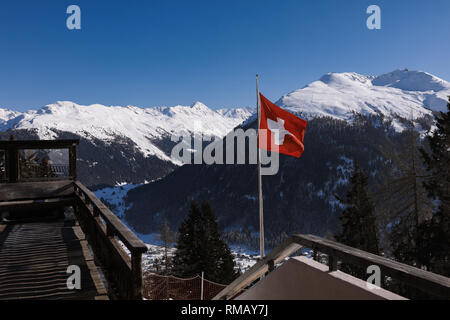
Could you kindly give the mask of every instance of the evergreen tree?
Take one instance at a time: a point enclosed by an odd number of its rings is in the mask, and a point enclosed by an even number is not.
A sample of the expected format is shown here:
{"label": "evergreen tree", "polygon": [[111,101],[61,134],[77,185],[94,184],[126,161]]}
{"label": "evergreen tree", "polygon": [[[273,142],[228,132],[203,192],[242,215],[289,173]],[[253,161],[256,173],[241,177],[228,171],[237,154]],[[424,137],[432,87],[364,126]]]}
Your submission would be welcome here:
{"label": "evergreen tree", "polygon": [[429,175],[425,180],[424,185],[428,192],[430,197],[437,200],[438,207],[431,220],[422,227],[421,234],[423,243],[422,254],[426,263],[431,271],[442,274],[446,276],[450,276],[450,96],[447,108],[447,113],[441,112],[436,123],[437,129],[430,135],[426,137],[430,149],[428,153],[424,148],[420,150]]}
{"label": "evergreen tree", "polygon": [[163,223],[162,223],[159,235],[159,239],[162,240],[164,248],[164,258],[163,262],[164,266],[164,274],[168,275],[171,268],[172,259],[170,258],[168,254],[169,250],[174,242],[176,241],[176,234],[172,231],[170,227],[167,219],[164,219]]}
{"label": "evergreen tree", "polygon": [[375,193],[378,203],[376,207],[379,218],[385,230],[383,239],[385,247],[390,247],[392,256],[398,261],[418,267],[422,267],[420,252],[421,240],[419,236],[420,225],[431,218],[432,210],[432,204],[422,183],[426,171],[422,164],[418,147],[421,143],[420,135],[415,129],[413,122],[409,122],[409,127],[401,135],[396,145],[392,144],[382,150],[382,154],[390,161],[391,171],[382,187]]}
{"label": "evergreen tree", "polygon": [[336,196],[340,202],[346,206],[340,218],[342,230],[336,237],[336,240],[346,245],[379,255],[378,239],[376,221],[374,213],[374,206],[368,194],[367,189],[368,179],[364,173],[360,170],[358,164],[354,160],[354,171],[350,181],[351,185],[345,200]]}
{"label": "evergreen tree", "polygon": [[182,277],[190,277],[198,274],[197,270],[202,267],[200,265],[200,257],[198,252],[199,242],[198,235],[200,231],[198,226],[201,224],[201,213],[195,202],[192,202],[187,219],[181,223],[178,233],[179,233],[176,246],[176,249],[173,260],[173,274]]}
{"label": "evergreen tree", "polygon": [[206,279],[220,283],[227,284],[234,280],[238,274],[235,270],[235,266],[232,254],[227,244],[221,239],[216,218],[209,204],[204,202],[200,210],[195,202],[192,202],[190,209],[189,215],[185,221],[181,224],[175,254],[173,260],[173,272],[176,276],[183,277],[190,277],[204,273]]}

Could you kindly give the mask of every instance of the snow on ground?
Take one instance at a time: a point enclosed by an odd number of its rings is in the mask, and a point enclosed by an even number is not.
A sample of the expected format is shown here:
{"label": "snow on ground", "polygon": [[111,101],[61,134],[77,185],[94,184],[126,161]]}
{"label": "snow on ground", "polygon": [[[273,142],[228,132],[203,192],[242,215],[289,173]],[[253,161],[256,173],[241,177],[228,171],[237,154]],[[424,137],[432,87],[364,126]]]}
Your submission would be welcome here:
{"label": "snow on ground", "polygon": [[107,203],[110,208],[118,217],[122,218],[127,208],[125,204],[125,198],[128,192],[129,191],[141,185],[139,184],[132,184],[118,183],[118,185],[113,187],[109,187],[97,190],[94,193],[98,199]]}
{"label": "snow on ground", "polygon": [[[164,259],[165,252],[165,248],[162,246],[146,244],[149,251],[143,255],[143,270],[155,271],[155,263],[161,264]],[[236,264],[236,269],[244,272],[254,265],[257,261],[258,256],[242,253],[238,253],[233,251],[234,260]],[[173,257],[176,248],[170,248],[168,251],[168,256]]]}
{"label": "snow on ground", "polygon": [[[157,272],[158,268],[164,268],[165,247],[163,246],[145,243],[148,249],[148,251],[142,255],[142,265],[143,271],[153,272]],[[236,270],[238,270],[242,273],[244,272],[254,265],[258,260],[259,256],[244,253],[240,253],[232,251],[232,255],[233,255],[236,266]],[[176,250],[173,246],[169,248],[167,253],[169,258],[173,257]],[[120,240],[118,240],[124,250],[125,250],[129,256],[130,252]]]}

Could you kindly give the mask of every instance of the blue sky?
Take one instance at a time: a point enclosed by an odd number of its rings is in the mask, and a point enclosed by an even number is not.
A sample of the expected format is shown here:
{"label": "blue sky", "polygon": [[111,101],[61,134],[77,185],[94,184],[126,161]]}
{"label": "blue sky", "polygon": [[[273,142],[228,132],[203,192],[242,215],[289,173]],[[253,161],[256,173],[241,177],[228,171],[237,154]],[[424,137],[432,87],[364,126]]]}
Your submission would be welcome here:
{"label": "blue sky", "polygon": [[[0,3],[0,106],[18,110],[35,109],[58,100],[70,100],[81,104],[134,105],[145,107],[160,105],[190,104],[198,100],[213,108],[224,107],[251,106],[255,104],[255,73],[261,75],[261,91],[269,98],[274,100],[317,79],[326,73],[352,71],[365,74],[378,75],[398,68],[421,69],[450,81],[450,1],[358,0],[240,0],[128,1],[79,0],[25,1],[17,0]],[[373,31],[366,29],[366,7],[374,3],[381,7],[382,29]],[[81,30],[67,30],[66,25],[66,7],[76,3],[81,9]]]}

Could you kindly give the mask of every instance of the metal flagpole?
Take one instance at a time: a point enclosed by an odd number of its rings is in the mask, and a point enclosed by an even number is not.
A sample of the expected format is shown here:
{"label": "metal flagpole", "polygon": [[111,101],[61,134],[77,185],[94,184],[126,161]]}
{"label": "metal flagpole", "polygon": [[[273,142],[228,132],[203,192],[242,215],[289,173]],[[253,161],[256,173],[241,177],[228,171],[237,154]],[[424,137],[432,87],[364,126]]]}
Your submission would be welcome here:
{"label": "metal flagpole", "polygon": [[[264,235],[263,212],[263,202],[262,187],[261,164],[260,158],[261,156],[259,146],[257,147],[258,157],[257,155],[258,174],[258,181],[259,203],[259,207],[260,229],[260,254],[262,260],[264,257]],[[260,102],[258,82],[259,80],[259,76],[257,73],[256,78],[257,103],[257,124],[258,136],[259,138],[260,115]]]}
{"label": "metal flagpole", "polygon": [[201,300],[203,300],[204,292],[204,273],[202,270],[201,277]]}

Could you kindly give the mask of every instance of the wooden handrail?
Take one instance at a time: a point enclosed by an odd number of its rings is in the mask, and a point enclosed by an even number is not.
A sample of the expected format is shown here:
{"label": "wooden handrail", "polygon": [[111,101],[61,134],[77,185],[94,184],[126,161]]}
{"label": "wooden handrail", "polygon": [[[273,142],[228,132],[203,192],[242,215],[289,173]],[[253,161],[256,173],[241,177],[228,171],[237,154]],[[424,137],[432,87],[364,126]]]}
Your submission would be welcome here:
{"label": "wooden handrail", "polygon": [[11,148],[24,149],[66,149],[79,144],[79,139],[61,139],[59,140],[0,140],[0,149],[7,149]]}
{"label": "wooden handrail", "polygon": [[[116,288],[110,291],[111,295],[116,296],[121,299],[142,299],[142,253],[147,251],[146,245],[113,214],[91,191],[78,181],[73,182],[75,194],[78,199],[79,204],[76,208],[76,212],[80,225],[87,236],[95,255],[107,270],[107,277],[111,283],[115,284]],[[131,259],[120,245],[114,238],[118,237],[130,252]]]}
{"label": "wooden handrail", "polygon": [[120,239],[131,253],[141,254],[146,252],[147,248],[145,244],[128,228],[124,225],[116,215],[110,211],[110,209],[99,200],[92,191],[91,191],[80,182],[78,181],[74,181],[75,192],[81,193],[84,197],[86,199],[91,203],[94,208],[94,210],[98,210],[99,214],[105,222],[108,228],[109,225],[115,237],[116,236]]}
{"label": "wooden handrail", "polygon": [[293,235],[287,239],[284,243],[272,251],[262,260],[257,263],[218,294],[213,300],[226,299],[230,299],[234,297],[246,287],[265,273],[265,272],[270,271],[270,267],[282,260],[303,246],[328,255],[328,263],[330,272],[338,269],[338,260],[342,262],[365,268],[371,265],[377,265],[380,269],[383,277],[387,276],[427,293],[435,297],[446,299],[450,299],[450,278],[420,269],[360,250],[329,240],[312,235]]}
{"label": "wooden handrail", "polygon": [[[329,240],[312,235],[294,235],[292,240],[307,247],[325,254],[334,258],[334,264],[337,265],[337,260],[346,263],[365,268],[371,265],[375,265],[380,267],[382,276],[387,276],[434,296],[441,298],[450,299],[450,278],[430,272],[370,253]],[[331,270],[334,267],[329,266]]]}

